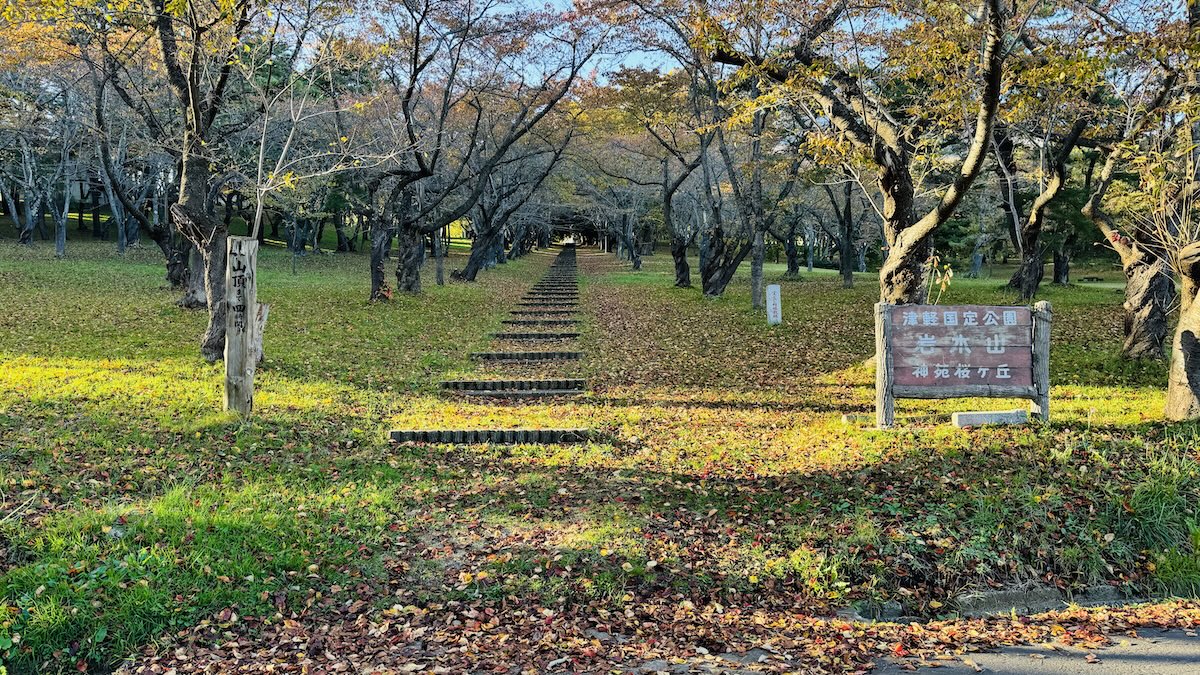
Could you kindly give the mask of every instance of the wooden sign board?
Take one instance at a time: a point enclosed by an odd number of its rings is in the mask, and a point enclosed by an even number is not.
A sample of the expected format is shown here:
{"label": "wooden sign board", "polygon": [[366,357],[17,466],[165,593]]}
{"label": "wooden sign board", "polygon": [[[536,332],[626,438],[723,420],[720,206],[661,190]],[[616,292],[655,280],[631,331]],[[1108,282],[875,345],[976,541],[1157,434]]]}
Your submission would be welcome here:
{"label": "wooden sign board", "polygon": [[890,428],[894,421],[894,399],[899,398],[935,399],[965,397],[1031,399],[1031,416],[1044,420],[1048,419],[1049,379],[1049,344],[1051,309],[1049,303],[1041,302],[1032,307],[966,305],[954,306],[876,304],[877,373],[876,390],[877,423],[880,428]]}

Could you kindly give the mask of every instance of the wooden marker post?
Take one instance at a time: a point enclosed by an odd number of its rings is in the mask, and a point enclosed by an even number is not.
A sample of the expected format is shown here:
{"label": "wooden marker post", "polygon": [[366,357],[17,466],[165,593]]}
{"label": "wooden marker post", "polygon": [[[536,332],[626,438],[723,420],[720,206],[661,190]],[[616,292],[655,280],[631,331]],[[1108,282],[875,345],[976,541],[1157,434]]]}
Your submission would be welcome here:
{"label": "wooden marker post", "polygon": [[224,409],[234,411],[242,415],[249,415],[253,410],[254,375],[261,348],[260,338],[257,334],[261,333],[260,318],[256,296],[256,270],[258,242],[255,238],[230,236],[227,240],[227,259],[225,298],[227,311],[224,359],[225,365],[225,386]]}
{"label": "wooden marker post", "polygon": [[1037,394],[1032,400],[1030,411],[1032,417],[1044,421],[1049,421],[1049,372],[1050,350],[1050,332],[1052,321],[1052,308],[1050,303],[1046,301],[1038,301],[1033,308],[1033,358],[1034,380]]}

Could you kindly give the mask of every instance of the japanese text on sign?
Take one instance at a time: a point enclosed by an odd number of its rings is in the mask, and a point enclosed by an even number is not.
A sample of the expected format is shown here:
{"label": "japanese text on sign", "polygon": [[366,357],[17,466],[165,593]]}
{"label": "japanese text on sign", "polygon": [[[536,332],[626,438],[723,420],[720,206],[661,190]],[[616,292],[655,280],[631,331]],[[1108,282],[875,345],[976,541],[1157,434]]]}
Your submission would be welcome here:
{"label": "japanese text on sign", "polygon": [[892,308],[892,327],[893,379],[897,385],[927,387],[972,385],[987,386],[1002,385],[1024,387],[1033,384],[1032,337],[1032,314],[1026,307],[942,306],[906,305]]}

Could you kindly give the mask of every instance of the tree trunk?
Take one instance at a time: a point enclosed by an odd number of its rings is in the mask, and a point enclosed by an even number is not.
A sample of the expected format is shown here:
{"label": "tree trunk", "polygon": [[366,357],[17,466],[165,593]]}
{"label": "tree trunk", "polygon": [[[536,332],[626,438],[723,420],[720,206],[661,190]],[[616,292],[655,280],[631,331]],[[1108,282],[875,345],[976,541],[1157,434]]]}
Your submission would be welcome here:
{"label": "tree trunk", "polygon": [[751,258],[751,281],[752,309],[765,309],[765,297],[764,274],[763,270],[765,255],[765,237],[762,229],[756,227],[753,238]]}
{"label": "tree trunk", "polygon": [[100,211],[101,207],[100,200],[100,190],[93,190],[91,195],[92,197],[92,233],[94,239],[101,240],[105,239],[105,227],[104,229],[101,222]]}
{"label": "tree trunk", "polygon": [[701,272],[703,293],[707,297],[717,297],[723,294],[728,285],[732,280],[738,268],[752,248],[752,242],[745,242],[736,250],[729,250],[723,235],[719,230],[702,239],[702,259]]}
{"label": "tree trunk", "polygon": [[984,256],[977,246],[974,252],[973,251],[971,266],[967,274],[967,278],[976,279],[981,278],[984,262]]}
{"label": "tree trunk", "polygon": [[627,213],[622,214],[622,231],[621,238],[619,242],[619,252],[622,251],[627,255],[627,259],[632,263],[632,270],[640,270],[642,262],[637,240],[636,242],[633,227],[633,218]]}
{"label": "tree trunk", "polygon": [[90,184],[82,187],[82,193],[76,205],[77,225],[77,230],[80,232],[86,232],[87,228],[85,220],[85,201],[91,188]]}
{"label": "tree trunk", "polygon": [[507,264],[507,254],[505,248],[504,235],[502,231],[496,234],[493,244],[494,248],[494,260],[497,265]]}
{"label": "tree trunk", "polygon": [[227,307],[225,299],[226,258],[227,234],[226,229],[222,226],[215,229],[201,252],[203,257],[205,276],[205,290],[208,300],[209,321],[201,342],[201,354],[208,362],[213,363],[223,358],[225,344],[225,327]]}
{"label": "tree trunk", "polygon": [[1069,252],[1065,250],[1059,249],[1054,252],[1053,257],[1053,283],[1057,285],[1069,285],[1070,261],[1071,257]]}
{"label": "tree trunk", "polygon": [[924,302],[927,292],[926,283],[927,263],[933,250],[929,235],[901,245],[902,235],[911,227],[914,220],[915,193],[907,155],[890,148],[882,147],[876,152],[877,178],[883,203],[883,229],[890,251],[880,270],[881,302],[896,304],[919,304]]}
{"label": "tree trunk", "polygon": [[1169,313],[1176,296],[1174,279],[1169,265],[1157,257],[1144,254],[1124,264],[1124,269],[1127,280],[1124,305],[1125,313],[1125,341],[1122,352],[1124,357],[1134,359],[1162,359],[1165,355],[1165,348],[1169,330]]}
{"label": "tree trunk", "polygon": [[189,265],[188,257],[192,247],[186,238],[180,236],[174,237],[175,241],[171,241],[172,237],[164,230],[155,240],[166,259],[167,273],[167,280],[173,289],[182,289],[187,281]]}
{"label": "tree trunk", "polygon": [[1043,258],[1044,252],[1041,245],[1029,239],[1036,239],[1036,236],[1026,237],[1026,243],[1033,247],[1023,250],[1020,263],[1010,280],[1008,286],[1018,291],[1021,299],[1026,302],[1034,297],[1044,277],[1044,263]]}
{"label": "tree trunk", "polygon": [[196,309],[207,306],[207,296],[205,288],[204,263],[202,254],[189,243],[186,255],[187,260],[186,271],[186,286],[184,294],[177,303],[179,306],[189,309]]}
{"label": "tree trunk", "polygon": [[1182,278],[1180,318],[1173,339],[1165,414],[1166,420],[1179,421],[1200,418],[1200,304],[1197,300],[1197,292],[1200,288],[1200,243],[1194,243],[1181,251],[1178,260]]}
{"label": "tree trunk", "polygon": [[690,267],[687,258],[687,240],[677,234],[672,237],[671,253],[674,262],[675,276],[675,287],[680,288],[689,288],[692,286],[690,278]]}
{"label": "tree trunk", "polygon": [[854,253],[851,251],[846,251],[839,249],[842,284],[843,288],[849,289],[853,288],[854,282],[853,278],[854,266]]}
{"label": "tree trunk", "polygon": [[815,234],[813,226],[810,225],[805,227],[806,269],[808,273],[812,273],[814,268],[815,256]]}
{"label": "tree trunk", "polygon": [[208,199],[212,176],[208,160],[200,154],[191,151],[192,143],[185,132],[185,150],[181,168],[179,199],[171,208],[171,215],[179,232],[185,236],[199,252],[203,260],[205,293],[208,301],[209,321],[201,341],[201,355],[211,363],[223,358],[226,313],[225,290],[225,265],[227,230],[221,221],[211,216]]}
{"label": "tree trunk", "polygon": [[787,267],[786,277],[789,279],[794,279],[798,278],[800,273],[799,252],[794,231],[791,231],[784,244]]}
{"label": "tree trunk", "polygon": [[396,273],[397,285],[397,292],[416,294],[421,293],[421,285],[420,270],[424,253],[424,236],[416,227],[404,226],[400,228],[398,239],[398,248]]}
{"label": "tree trunk", "polygon": [[337,238],[337,252],[348,252],[352,250],[352,246],[351,239],[346,235],[345,228],[345,213],[340,211],[334,215],[335,221],[335,230]]}
{"label": "tree trunk", "polygon": [[65,258],[66,250],[67,219],[56,219],[55,236],[56,247],[55,258]]}
{"label": "tree trunk", "polygon": [[17,221],[19,229],[19,244],[27,246],[32,245],[37,220],[41,215],[41,198],[27,195],[24,204],[25,209],[23,226]]}
{"label": "tree trunk", "polygon": [[445,249],[441,231],[433,233],[433,243],[436,271],[436,285],[441,286],[445,285],[444,263],[445,257]]}
{"label": "tree trunk", "polygon": [[388,300],[390,296],[390,290],[387,286],[385,279],[386,277],[385,264],[391,244],[392,236],[388,228],[373,218],[370,228],[371,241],[370,264],[371,289],[369,299],[373,301]]}
{"label": "tree trunk", "polygon": [[453,276],[463,281],[472,282],[476,280],[479,271],[484,268],[494,249],[493,245],[490,239],[492,235],[477,233],[473,241],[466,265],[461,272],[455,272]]}

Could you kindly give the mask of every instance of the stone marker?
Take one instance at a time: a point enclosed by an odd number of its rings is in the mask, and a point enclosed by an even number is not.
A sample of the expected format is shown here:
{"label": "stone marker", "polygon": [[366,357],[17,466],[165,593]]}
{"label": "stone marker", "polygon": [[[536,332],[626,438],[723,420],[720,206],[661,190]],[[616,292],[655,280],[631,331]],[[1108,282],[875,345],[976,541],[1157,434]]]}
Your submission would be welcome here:
{"label": "stone marker", "polygon": [[781,289],[780,285],[773,284],[767,286],[766,293],[766,305],[768,321],[768,325],[778,325],[782,323]]}
{"label": "stone marker", "polygon": [[993,425],[1024,424],[1028,422],[1030,415],[1028,409],[1016,409],[1004,411],[981,411],[952,413],[952,424],[958,428]]}

